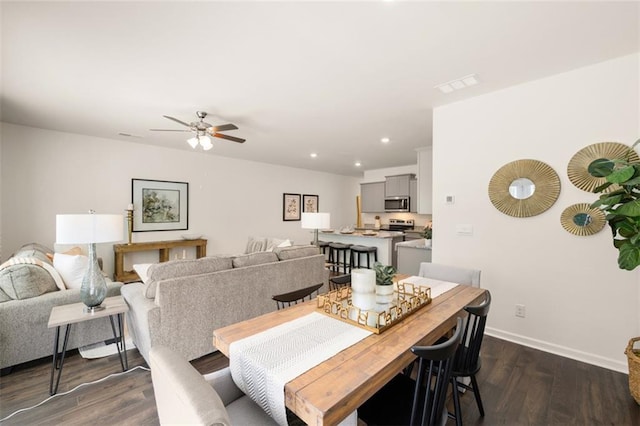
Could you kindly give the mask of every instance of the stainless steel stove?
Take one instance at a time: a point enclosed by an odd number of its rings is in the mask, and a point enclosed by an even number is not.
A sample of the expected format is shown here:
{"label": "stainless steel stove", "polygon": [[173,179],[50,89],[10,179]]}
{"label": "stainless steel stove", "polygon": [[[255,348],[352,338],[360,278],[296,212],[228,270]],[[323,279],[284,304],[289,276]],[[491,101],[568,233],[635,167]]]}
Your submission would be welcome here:
{"label": "stainless steel stove", "polygon": [[391,218],[388,225],[384,225],[379,229],[383,230],[394,231],[399,231],[412,230],[414,227],[414,219],[395,219]]}

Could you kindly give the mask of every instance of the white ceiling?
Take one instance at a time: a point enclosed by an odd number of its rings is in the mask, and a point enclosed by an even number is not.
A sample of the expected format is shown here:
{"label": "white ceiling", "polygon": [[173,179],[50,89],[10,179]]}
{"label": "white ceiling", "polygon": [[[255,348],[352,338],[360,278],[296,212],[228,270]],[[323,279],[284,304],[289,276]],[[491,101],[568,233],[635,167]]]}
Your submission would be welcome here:
{"label": "white ceiling", "polygon": [[[248,139],[243,145],[214,138],[214,149],[202,155],[218,155],[357,176],[364,170],[413,164],[416,158],[415,148],[431,144],[432,107],[639,51],[640,4],[636,2],[369,2],[106,2],[2,2],[2,81],[0,118],[3,122],[188,150],[185,133],[151,132],[150,128],[180,129],[179,125],[162,117],[166,114],[190,123],[198,110],[209,111],[211,124],[235,123],[240,129],[225,133]],[[475,72],[482,83],[447,96],[434,89],[434,85]],[[386,146],[379,141],[386,136],[392,139]],[[119,131],[140,137],[118,136]],[[355,160],[363,162],[360,169],[354,167]]]}

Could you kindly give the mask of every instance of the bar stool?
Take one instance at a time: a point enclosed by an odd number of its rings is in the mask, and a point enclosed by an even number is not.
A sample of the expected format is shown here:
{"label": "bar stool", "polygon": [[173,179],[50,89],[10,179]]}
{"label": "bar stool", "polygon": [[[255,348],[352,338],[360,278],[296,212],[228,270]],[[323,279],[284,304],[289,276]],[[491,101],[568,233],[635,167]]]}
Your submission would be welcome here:
{"label": "bar stool", "polygon": [[325,258],[328,253],[329,245],[331,243],[324,241],[318,241],[318,246],[319,248],[325,256]]}
{"label": "bar stool", "polygon": [[361,265],[361,255],[366,255],[366,268],[371,270],[371,266],[370,259],[372,254],[373,256],[374,264],[377,260],[377,247],[362,246],[358,245],[355,245],[350,248],[350,263],[352,268],[359,268],[363,267],[363,262]]}
{"label": "bar stool", "polygon": [[346,274],[350,272],[350,268],[348,263],[350,247],[353,245],[347,244],[332,242],[329,245],[329,263],[331,263],[333,272],[340,273],[340,266],[342,265],[343,269],[343,273]]}

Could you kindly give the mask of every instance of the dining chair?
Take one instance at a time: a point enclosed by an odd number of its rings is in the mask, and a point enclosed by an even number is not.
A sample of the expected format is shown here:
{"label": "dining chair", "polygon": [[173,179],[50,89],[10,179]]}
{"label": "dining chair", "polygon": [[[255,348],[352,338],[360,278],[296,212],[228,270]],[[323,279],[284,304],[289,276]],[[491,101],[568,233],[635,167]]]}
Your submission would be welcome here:
{"label": "dining chair", "polygon": [[184,357],[169,348],[161,346],[153,346],[149,353],[152,383],[160,425],[190,424],[213,425],[277,425],[273,419],[234,384],[228,367],[205,376],[201,375]]}
{"label": "dining chair", "polygon": [[468,285],[475,287],[480,287],[480,283],[481,271],[476,269],[472,269],[455,266],[434,263],[426,262],[421,262],[418,276],[439,280],[453,282]]}
{"label": "dining chair", "polygon": [[462,336],[462,320],[458,318],[455,333],[445,343],[429,346],[414,346],[411,350],[418,358],[418,369],[415,379],[403,374],[398,374],[360,407],[358,409],[358,417],[369,426],[376,425],[445,425],[448,415],[445,405],[448,387],[450,382],[454,358]]}
{"label": "dining chair", "polygon": [[329,281],[329,290],[336,290],[342,287],[349,286],[350,286],[351,282],[351,277],[350,273],[345,275],[335,276],[330,278]]}
{"label": "dining chair", "polygon": [[[468,312],[468,317],[465,324],[462,339],[462,343],[458,348],[455,357],[452,369],[451,378],[455,412],[454,416],[457,426],[462,426],[462,420],[459,391],[460,387],[472,391],[474,394],[479,411],[481,416],[484,417],[484,410],[477,382],[476,375],[481,366],[480,349],[482,344],[487,317],[491,303],[491,295],[489,291],[486,291],[486,297],[484,301],[478,305],[474,306],[467,306],[463,309]],[[470,385],[457,379],[466,377],[470,378]]]}
{"label": "dining chair", "polygon": [[317,296],[320,288],[325,284],[321,283],[309,287],[290,292],[272,296],[272,299],[276,301],[278,310],[283,309],[292,305],[312,299],[314,294]]}

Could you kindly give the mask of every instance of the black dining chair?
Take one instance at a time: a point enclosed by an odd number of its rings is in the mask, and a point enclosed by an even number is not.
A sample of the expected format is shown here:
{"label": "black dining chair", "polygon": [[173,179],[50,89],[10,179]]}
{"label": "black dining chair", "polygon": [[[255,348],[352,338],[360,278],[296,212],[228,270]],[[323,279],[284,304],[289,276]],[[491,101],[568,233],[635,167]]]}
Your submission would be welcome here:
{"label": "black dining chair", "polygon": [[[485,299],[481,304],[474,306],[467,306],[463,309],[469,313],[465,326],[462,339],[462,343],[458,348],[454,361],[452,370],[451,379],[455,413],[453,417],[455,418],[457,426],[462,426],[462,419],[459,393],[457,388],[461,387],[473,392],[481,416],[484,417],[484,410],[477,382],[476,375],[480,369],[481,365],[480,351],[483,339],[486,322],[491,303],[491,293],[487,290]],[[471,381],[471,386],[457,380],[457,378],[469,377]]]}
{"label": "black dining chair", "polygon": [[278,310],[283,309],[292,305],[303,302],[306,300],[312,300],[314,293],[317,297],[320,288],[325,284],[321,283],[309,287],[290,292],[272,296],[272,299],[276,301]]}
{"label": "black dining chair", "polygon": [[342,287],[349,286],[350,286],[351,282],[351,277],[350,273],[345,275],[335,276],[330,278],[329,281],[329,290],[336,290]]}
{"label": "black dining chair", "polygon": [[416,346],[411,349],[418,358],[418,368],[415,380],[404,374],[398,374],[360,407],[358,409],[358,417],[369,426],[376,425],[444,425],[447,420],[447,411],[445,405],[448,387],[450,382],[453,363],[456,351],[461,341],[462,331],[462,320],[458,317],[455,334],[444,343],[430,346]]}

